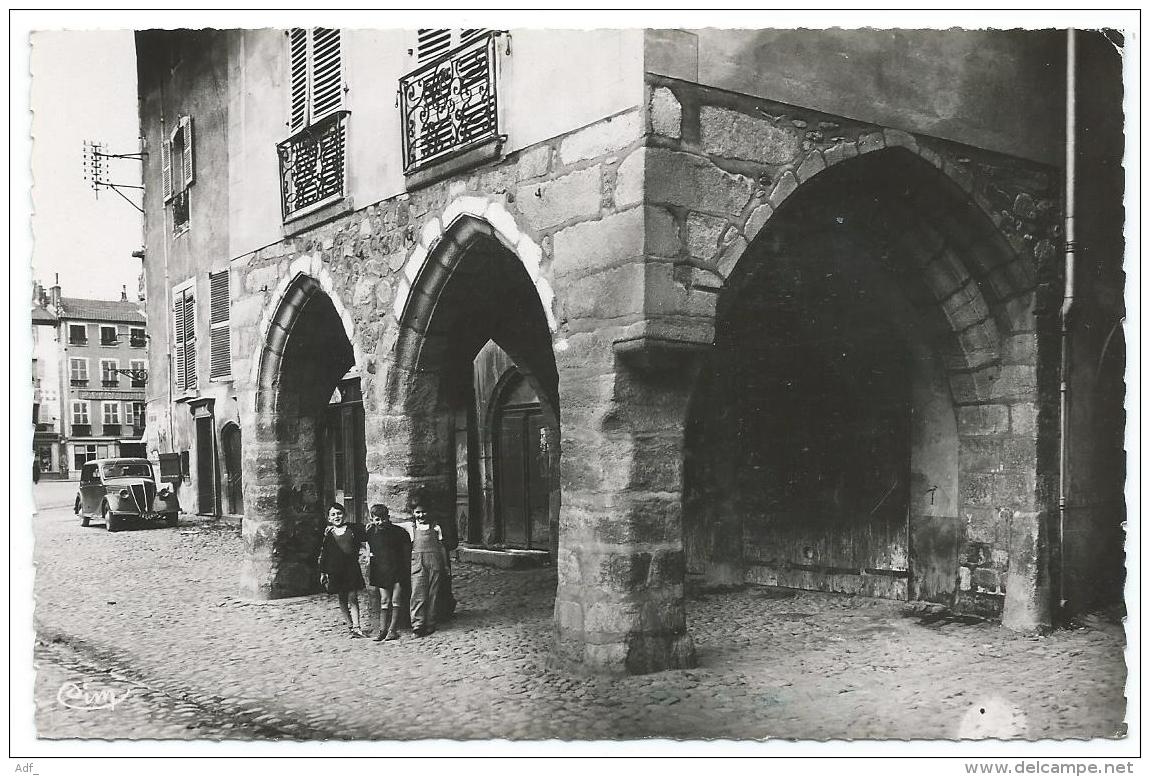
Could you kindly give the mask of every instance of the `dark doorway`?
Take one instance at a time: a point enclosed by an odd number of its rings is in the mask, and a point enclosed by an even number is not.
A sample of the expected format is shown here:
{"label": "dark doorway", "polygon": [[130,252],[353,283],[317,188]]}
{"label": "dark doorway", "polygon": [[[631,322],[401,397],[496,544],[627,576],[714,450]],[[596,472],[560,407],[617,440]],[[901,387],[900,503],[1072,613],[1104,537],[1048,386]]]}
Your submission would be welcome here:
{"label": "dark doorway", "polygon": [[226,512],[235,515],[242,515],[244,510],[243,503],[242,472],[242,454],[241,433],[239,427],[234,424],[228,424],[221,434],[221,444],[224,464],[223,481],[223,489],[226,501]]}
{"label": "dark doorway", "polygon": [[321,432],[321,468],[323,480],[323,504],[337,502],[344,505],[349,520],[364,524],[367,514],[367,480],[364,430],[365,420],[363,402],[359,377],[341,380],[324,412],[324,421]]}
{"label": "dark doorway", "polygon": [[507,385],[501,397],[497,413],[499,434],[496,439],[496,509],[502,542],[509,547],[544,549],[550,548],[548,447],[547,427],[542,409],[537,397],[526,380],[517,374]]}
{"label": "dark doorway", "polygon": [[218,515],[216,480],[215,453],[213,425],[213,418],[208,415],[197,417],[195,421],[196,436],[197,497],[198,512],[202,515]]}

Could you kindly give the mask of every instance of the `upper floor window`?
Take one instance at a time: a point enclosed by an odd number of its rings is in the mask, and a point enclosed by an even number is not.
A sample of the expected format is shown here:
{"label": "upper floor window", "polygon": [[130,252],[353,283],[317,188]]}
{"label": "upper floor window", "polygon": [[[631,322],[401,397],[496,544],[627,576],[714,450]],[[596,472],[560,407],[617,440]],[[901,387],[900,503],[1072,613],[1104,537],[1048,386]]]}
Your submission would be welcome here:
{"label": "upper floor window", "polygon": [[161,152],[164,202],[172,204],[173,222],[173,233],[178,234],[188,229],[190,222],[190,207],[188,190],[194,180],[194,156],[193,125],[191,116],[182,116],[169,137],[163,140]]}
{"label": "upper floor window", "polygon": [[71,383],[75,385],[83,385],[87,383],[88,379],[88,360],[85,358],[71,358],[69,361]]}
{"label": "upper floor window", "polygon": [[72,423],[79,425],[89,425],[89,420],[88,401],[77,400],[72,402]]}
{"label": "upper floor window", "polygon": [[134,388],[142,388],[146,386],[146,362],[143,360],[130,360],[131,380],[131,386]]}
{"label": "upper floor window", "polygon": [[484,29],[449,30],[420,29],[415,52],[418,67],[400,80],[400,91],[404,171],[409,173],[499,139],[496,80],[495,32]]}
{"label": "upper floor window", "polygon": [[104,401],[102,407],[103,414],[102,419],[103,425],[120,425],[120,403],[117,401]]}
{"label": "upper floor window", "polygon": [[100,327],[101,345],[117,345],[119,341],[118,336],[118,330],[116,326],[109,326],[101,325]]}
{"label": "upper floor window", "polygon": [[100,363],[102,384],[106,387],[115,387],[119,385],[119,376],[118,374],[119,364],[117,360],[101,360]]}
{"label": "upper floor window", "polygon": [[130,346],[132,347],[141,348],[146,347],[146,339],[145,330],[142,328],[136,328],[134,327],[130,329]]}
{"label": "upper floor window", "polygon": [[288,31],[289,81],[289,138],[278,145],[280,164],[282,213],[285,220],[343,197],[346,177],[346,113],[343,102],[344,89],[341,48],[341,34],[338,29],[316,28],[295,28]]}
{"label": "upper floor window", "polygon": [[209,276],[210,284],[210,378],[218,378],[230,376],[231,372],[230,341],[230,308],[229,293],[230,289],[229,274],[227,269]]}
{"label": "upper floor window", "polygon": [[174,318],[173,333],[174,337],[173,348],[175,356],[174,365],[174,381],[177,390],[182,392],[194,390],[197,384],[196,357],[196,337],[194,287],[190,286],[174,293],[173,307]]}
{"label": "upper floor window", "polygon": [[68,326],[69,334],[69,344],[87,344],[87,326],[83,324],[71,324]]}

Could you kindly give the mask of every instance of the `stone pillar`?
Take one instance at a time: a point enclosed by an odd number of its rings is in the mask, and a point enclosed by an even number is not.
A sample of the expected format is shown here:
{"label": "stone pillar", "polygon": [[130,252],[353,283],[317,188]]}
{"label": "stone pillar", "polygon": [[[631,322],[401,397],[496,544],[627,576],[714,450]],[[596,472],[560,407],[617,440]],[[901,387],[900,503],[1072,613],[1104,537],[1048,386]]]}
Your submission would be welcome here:
{"label": "stone pillar", "polygon": [[557,565],[559,578],[555,610],[557,631],[556,658],[586,671],[610,674],[636,674],[695,665],[694,647],[686,628],[681,503],[683,426],[693,370],[682,363],[648,371],[618,354],[606,332],[591,332],[571,336],[568,349],[558,355],[563,422],[562,461],[563,500]]}
{"label": "stone pillar", "polygon": [[310,479],[292,477],[314,470],[314,444],[300,445],[301,426],[306,426],[305,432],[313,431],[309,424],[298,418],[283,418],[273,413],[264,413],[257,422],[244,428],[245,452],[242,463],[245,513],[242,523],[244,551],[240,574],[240,594],[243,598],[264,600],[311,594],[319,590],[317,560],[322,530],[322,509],[314,483]]}

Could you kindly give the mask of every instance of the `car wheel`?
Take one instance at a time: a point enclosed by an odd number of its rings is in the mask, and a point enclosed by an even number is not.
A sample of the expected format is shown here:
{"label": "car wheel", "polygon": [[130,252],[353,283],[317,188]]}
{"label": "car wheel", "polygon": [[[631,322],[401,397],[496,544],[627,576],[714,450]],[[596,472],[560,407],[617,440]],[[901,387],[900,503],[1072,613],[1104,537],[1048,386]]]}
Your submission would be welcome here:
{"label": "car wheel", "polygon": [[102,507],[101,513],[106,529],[110,532],[115,532],[120,530],[120,519],[110,512],[108,505],[105,502]]}
{"label": "car wheel", "polygon": [[178,514],[174,513],[168,514],[165,518],[165,525],[168,527],[178,527]]}

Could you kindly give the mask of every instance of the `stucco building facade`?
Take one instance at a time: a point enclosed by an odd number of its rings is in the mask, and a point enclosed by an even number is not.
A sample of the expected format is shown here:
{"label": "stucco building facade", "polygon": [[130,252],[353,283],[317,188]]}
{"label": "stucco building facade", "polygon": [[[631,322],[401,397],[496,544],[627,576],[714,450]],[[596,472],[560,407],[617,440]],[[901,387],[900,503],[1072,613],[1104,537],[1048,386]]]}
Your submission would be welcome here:
{"label": "stucco building facade", "polygon": [[314,592],[324,502],[337,498],[357,516],[377,500],[403,516],[412,498],[427,500],[471,545],[548,551],[557,567],[555,658],[596,671],[641,673],[695,662],[683,595],[689,579],[705,584],[771,584],[931,602],[1028,630],[1121,595],[1122,449],[1121,72],[1112,44],[1098,32],[1073,35],[1077,80],[1100,84],[1076,100],[1079,234],[1066,251],[1067,32],[1063,31],[318,30],[149,31],[136,33],[146,189],[146,287],[153,348],[147,390],[147,449],[186,458],[182,505],[241,518],[246,551],[236,570],[243,595],[266,599]]}

